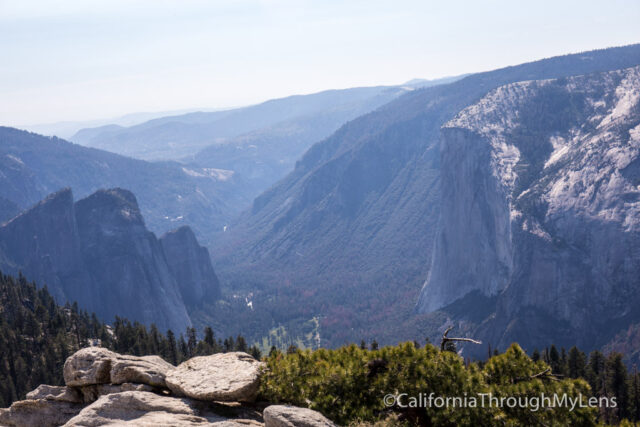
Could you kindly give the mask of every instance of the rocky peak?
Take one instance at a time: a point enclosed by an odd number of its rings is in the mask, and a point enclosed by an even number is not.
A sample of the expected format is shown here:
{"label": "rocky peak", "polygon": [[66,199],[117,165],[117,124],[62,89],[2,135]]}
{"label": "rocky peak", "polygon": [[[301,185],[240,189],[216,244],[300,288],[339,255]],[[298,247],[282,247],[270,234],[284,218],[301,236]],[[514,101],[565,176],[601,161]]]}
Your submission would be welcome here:
{"label": "rocky peak", "polygon": [[41,201],[23,213],[14,218],[8,222],[15,223],[21,223],[33,221],[34,217],[37,216],[43,220],[50,217],[50,222],[54,222],[61,218],[68,218],[73,215],[73,194],[70,188],[65,188],[51,194]]}
{"label": "rocky peak", "polygon": [[47,284],[52,293],[59,302],[77,301],[82,308],[94,312],[103,319],[110,321],[117,315],[146,324],[154,323],[162,330],[171,329],[181,331],[191,324],[183,298],[183,293],[192,301],[200,301],[204,298],[216,299],[219,295],[218,281],[209,259],[208,251],[200,246],[189,227],[167,235],[165,247],[169,254],[165,254],[163,246],[153,233],[147,230],[135,197],[129,190],[117,189],[101,190],[75,203],[71,190],[66,189],[51,195],[37,205],[0,227],[0,267],[5,273],[17,274],[21,270],[28,279]]}
{"label": "rocky peak", "polygon": [[119,188],[112,189],[102,189],[97,191],[91,195],[77,202],[76,207],[84,218],[89,218],[97,224],[106,223],[116,226],[127,227],[134,225],[144,226],[144,220],[140,212],[136,198],[133,193],[127,190]]}
{"label": "rocky peak", "polygon": [[161,236],[160,241],[170,269],[176,280],[182,296],[186,304],[190,306],[197,306],[208,300],[214,300],[220,297],[219,281],[213,269],[209,252],[207,248],[200,246],[191,228],[186,225]]}
{"label": "rocky peak", "polygon": [[163,330],[169,329],[184,330],[191,323],[175,279],[171,272],[160,244],[155,235],[146,229],[134,195],[126,190],[114,189],[112,190],[101,190],[76,203],[76,214],[84,264],[92,276],[95,288],[85,307],[107,319],[115,314],[134,320],[142,321],[147,324],[154,322]]}

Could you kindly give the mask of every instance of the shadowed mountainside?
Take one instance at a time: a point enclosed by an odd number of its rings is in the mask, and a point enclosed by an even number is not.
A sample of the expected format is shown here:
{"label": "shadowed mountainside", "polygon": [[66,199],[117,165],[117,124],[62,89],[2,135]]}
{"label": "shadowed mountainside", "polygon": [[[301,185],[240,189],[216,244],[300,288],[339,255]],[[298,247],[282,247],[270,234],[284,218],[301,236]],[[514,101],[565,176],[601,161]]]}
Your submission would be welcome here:
{"label": "shadowed mountainside", "polygon": [[[122,189],[102,190],[74,203],[71,190],[65,189],[49,196],[44,200],[0,227],[0,270],[12,274],[22,273],[29,279],[47,285],[51,293],[60,303],[77,301],[83,309],[95,312],[102,319],[111,321],[117,315],[147,324],[156,323],[159,328],[181,331],[192,324],[186,308],[195,304],[195,298],[215,300],[219,295],[219,286],[206,249],[199,246],[192,233],[186,226],[159,239],[146,228],[135,197],[131,192]],[[183,253],[198,255],[185,261],[174,255]]]}
{"label": "shadowed mountainside", "polygon": [[[547,59],[470,76],[450,84],[413,91],[371,113],[348,123],[327,139],[314,145],[297,163],[293,172],[254,201],[252,209],[244,214],[215,245],[213,253],[219,273],[236,293],[243,288],[252,294],[254,310],[264,309],[264,318],[296,328],[302,321],[318,317],[323,345],[337,345],[362,338],[375,338],[386,343],[438,334],[437,329],[446,319],[445,312],[414,316],[412,312],[421,286],[428,274],[440,213],[440,127],[467,106],[476,102],[492,89],[515,81],[554,78],[626,68],[640,64],[640,44]],[[279,313],[279,307],[287,307],[286,316]],[[210,319],[205,312],[202,319]]]}

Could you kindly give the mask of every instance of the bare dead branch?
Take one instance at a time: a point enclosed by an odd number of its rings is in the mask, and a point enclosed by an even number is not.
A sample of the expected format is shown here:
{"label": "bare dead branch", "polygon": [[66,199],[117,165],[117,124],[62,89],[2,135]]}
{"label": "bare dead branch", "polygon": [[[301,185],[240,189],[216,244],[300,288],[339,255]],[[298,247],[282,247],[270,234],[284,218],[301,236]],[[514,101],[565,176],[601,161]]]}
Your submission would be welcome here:
{"label": "bare dead branch", "polygon": [[448,333],[453,329],[452,325],[451,327],[447,328],[445,332],[443,334],[441,344],[441,351],[445,350],[446,343],[451,341],[455,341],[470,342],[476,344],[482,344],[482,342],[480,341],[469,338],[455,337],[448,337]]}
{"label": "bare dead branch", "polygon": [[529,381],[537,378],[542,379],[547,379],[553,381],[561,381],[557,378],[564,376],[559,374],[554,374],[551,372],[551,368],[548,368],[536,374],[525,377],[519,377],[515,378],[513,382],[515,383],[523,381]]}
{"label": "bare dead branch", "polygon": [[547,369],[541,372],[534,375],[531,375],[530,378],[531,379],[537,378],[541,376],[545,375],[551,371],[551,368],[547,368]]}

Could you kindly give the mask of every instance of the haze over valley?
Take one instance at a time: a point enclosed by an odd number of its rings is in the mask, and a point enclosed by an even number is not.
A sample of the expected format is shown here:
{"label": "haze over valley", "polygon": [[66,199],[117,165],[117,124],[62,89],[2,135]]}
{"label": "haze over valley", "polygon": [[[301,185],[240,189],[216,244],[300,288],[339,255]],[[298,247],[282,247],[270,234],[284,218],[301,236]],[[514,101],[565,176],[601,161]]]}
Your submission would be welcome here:
{"label": "haze over valley", "polygon": [[[640,420],[640,327],[640,46],[637,31],[638,8],[614,3],[601,15],[602,32],[588,21],[601,7],[588,1],[570,20],[563,4],[547,16],[506,3],[492,12],[475,4],[455,21],[448,6],[366,4],[337,6],[268,2],[149,4],[143,0],[132,5],[102,4],[93,12],[71,2],[35,10],[0,4],[1,41],[12,41],[0,89],[6,96],[0,108],[0,408],[0,425],[109,425],[123,420],[132,425],[255,425],[278,426],[381,425],[613,425]],[[533,410],[424,408],[408,411],[398,400],[404,390],[456,395],[488,391],[507,396],[543,392],[596,397],[597,408]],[[520,33],[541,24],[536,42]],[[603,405],[608,398],[620,399],[615,409]],[[31,66],[42,58],[42,71]]]}

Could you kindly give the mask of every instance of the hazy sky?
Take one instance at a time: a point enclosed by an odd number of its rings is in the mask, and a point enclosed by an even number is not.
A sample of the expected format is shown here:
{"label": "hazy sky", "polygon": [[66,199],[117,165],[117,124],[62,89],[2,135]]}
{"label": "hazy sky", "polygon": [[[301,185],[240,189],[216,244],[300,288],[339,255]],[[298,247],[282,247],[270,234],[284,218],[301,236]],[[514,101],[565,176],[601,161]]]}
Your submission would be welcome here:
{"label": "hazy sky", "polygon": [[636,0],[523,1],[331,0],[154,0],[60,1],[0,0],[0,124],[13,125],[110,117],[132,112],[236,106],[297,93],[309,93],[330,88],[399,83],[414,78],[433,78],[495,68],[559,54],[640,42],[640,2]]}

